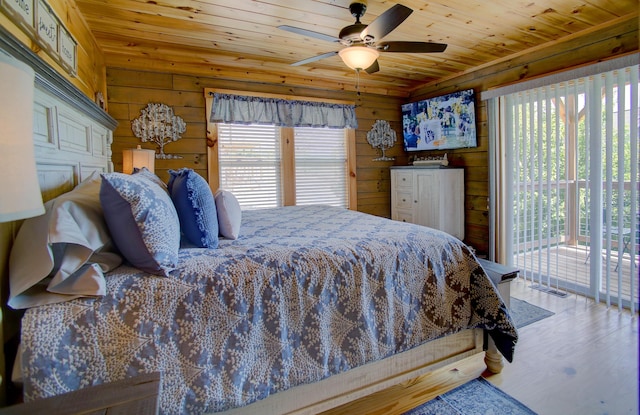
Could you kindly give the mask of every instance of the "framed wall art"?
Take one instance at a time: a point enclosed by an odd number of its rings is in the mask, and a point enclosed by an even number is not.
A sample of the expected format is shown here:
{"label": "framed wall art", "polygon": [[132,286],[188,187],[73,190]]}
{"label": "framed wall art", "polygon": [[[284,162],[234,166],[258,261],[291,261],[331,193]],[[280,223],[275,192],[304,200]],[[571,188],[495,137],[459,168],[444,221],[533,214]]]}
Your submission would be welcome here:
{"label": "framed wall art", "polygon": [[0,0],[0,10],[32,40],[38,44],[42,49],[58,63],[72,76],[77,76],[77,43],[73,37],[45,0]]}
{"label": "framed wall art", "polygon": [[58,58],[58,31],[59,23],[57,18],[48,5],[42,0],[38,0],[36,12],[36,29],[37,37],[36,41],[54,58]]}
{"label": "framed wall art", "polygon": [[35,11],[34,0],[0,0],[0,7],[5,14],[17,25],[24,31],[32,37],[35,35]]}
{"label": "framed wall art", "polygon": [[75,75],[77,74],[77,44],[66,29],[59,25],[58,48],[58,53],[60,57],[60,63],[70,74]]}

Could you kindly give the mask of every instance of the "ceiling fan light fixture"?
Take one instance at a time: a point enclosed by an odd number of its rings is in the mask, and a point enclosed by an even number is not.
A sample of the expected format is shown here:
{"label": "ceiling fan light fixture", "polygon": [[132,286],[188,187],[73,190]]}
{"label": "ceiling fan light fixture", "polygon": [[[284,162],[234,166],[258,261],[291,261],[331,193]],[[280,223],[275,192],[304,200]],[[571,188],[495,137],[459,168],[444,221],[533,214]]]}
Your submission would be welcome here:
{"label": "ceiling fan light fixture", "polygon": [[363,70],[368,68],[376,61],[379,56],[379,52],[376,50],[368,47],[360,46],[350,46],[339,51],[338,54],[345,64],[350,68],[356,70]]}

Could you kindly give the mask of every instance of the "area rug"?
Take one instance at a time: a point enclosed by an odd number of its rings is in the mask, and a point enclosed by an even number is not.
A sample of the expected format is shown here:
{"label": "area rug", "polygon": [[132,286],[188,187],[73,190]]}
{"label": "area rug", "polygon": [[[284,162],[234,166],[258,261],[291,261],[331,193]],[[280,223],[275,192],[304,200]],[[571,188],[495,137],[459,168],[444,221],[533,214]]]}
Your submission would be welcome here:
{"label": "area rug", "polygon": [[483,378],[479,377],[460,386],[426,403],[403,414],[404,415],[506,415],[533,415],[537,414],[523,404],[502,391]]}
{"label": "area rug", "polygon": [[517,328],[521,328],[525,326],[541,320],[550,316],[554,315],[554,313],[550,311],[527,302],[526,301],[511,297],[510,300],[510,314]]}

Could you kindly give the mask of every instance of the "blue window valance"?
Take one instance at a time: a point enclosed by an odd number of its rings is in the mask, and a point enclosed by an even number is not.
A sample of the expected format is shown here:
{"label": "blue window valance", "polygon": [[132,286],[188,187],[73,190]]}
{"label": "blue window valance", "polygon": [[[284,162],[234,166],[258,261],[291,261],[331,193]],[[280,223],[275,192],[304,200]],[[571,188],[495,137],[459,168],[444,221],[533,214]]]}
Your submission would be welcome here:
{"label": "blue window valance", "polygon": [[316,127],[339,128],[357,128],[357,122],[354,105],[279,99],[280,98],[271,98],[214,93],[212,109],[209,121],[236,124],[265,124],[288,127]]}

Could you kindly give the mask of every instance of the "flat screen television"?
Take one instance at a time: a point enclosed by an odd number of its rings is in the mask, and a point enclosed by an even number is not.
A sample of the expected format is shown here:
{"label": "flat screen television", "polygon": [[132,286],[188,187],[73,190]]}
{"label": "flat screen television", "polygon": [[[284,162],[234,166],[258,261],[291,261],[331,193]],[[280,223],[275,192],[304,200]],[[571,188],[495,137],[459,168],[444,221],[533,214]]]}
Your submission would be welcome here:
{"label": "flat screen television", "polygon": [[402,105],[404,147],[405,151],[442,150],[473,147],[477,146],[475,115],[475,96],[473,88],[444,95],[426,99]]}

